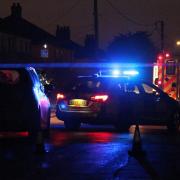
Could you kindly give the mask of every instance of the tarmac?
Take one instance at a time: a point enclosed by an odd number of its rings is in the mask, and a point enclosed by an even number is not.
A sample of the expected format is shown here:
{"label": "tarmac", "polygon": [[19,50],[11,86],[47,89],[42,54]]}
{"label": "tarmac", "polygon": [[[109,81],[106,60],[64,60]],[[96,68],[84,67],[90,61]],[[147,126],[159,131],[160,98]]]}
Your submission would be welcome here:
{"label": "tarmac", "polygon": [[[67,132],[64,130],[63,123],[57,120],[54,116],[53,123],[51,130],[51,135],[50,140],[45,143],[46,153],[38,154],[32,153],[31,149],[31,145],[27,143],[25,138],[18,140],[14,138],[1,140],[0,149],[0,180],[149,180],[153,179],[168,180],[180,180],[180,133],[168,134],[165,128],[160,130],[154,128],[149,131],[140,127],[141,134],[133,138],[134,133],[134,129],[132,128],[129,133],[119,134],[108,128],[109,131],[103,130],[103,128],[98,129],[93,127],[93,131],[89,128],[84,127],[84,129],[79,132]],[[136,143],[133,143],[136,138]]]}
{"label": "tarmac", "polygon": [[151,141],[147,140],[146,136],[143,137],[142,142],[143,140],[142,155],[141,153],[137,155],[128,157],[128,163],[123,167],[118,170],[115,174],[116,179],[120,179],[124,180],[129,179],[131,180],[136,179],[140,180],[141,179],[153,179],[174,180],[179,180],[180,178],[180,136],[179,134],[169,135],[168,134],[161,139],[161,143],[160,144],[158,139],[157,141],[155,135],[153,140],[152,138]]}
{"label": "tarmac", "polygon": [[[159,131],[158,127],[156,128],[150,133],[144,133],[142,128],[140,130],[140,134],[135,137],[135,132],[136,131],[132,130],[128,142],[122,142],[124,148],[123,152],[119,150],[119,155],[117,155],[111,163],[97,171],[93,174],[90,170],[86,170],[88,173],[83,173],[83,171],[75,171],[73,175],[75,179],[87,179],[91,180],[95,179],[100,180],[133,180],[133,179],[138,180],[160,179],[165,180],[180,180],[180,133],[169,133],[166,131],[166,127],[164,127]],[[133,151],[134,146],[138,144],[140,141],[140,151],[132,155],[129,151]],[[87,169],[86,167],[87,161],[85,160],[83,169]],[[91,162],[90,165],[92,166],[97,162]],[[64,179],[68,179],[72,176],[68,176]],[[118,148],[121,149],[121,143]],[[56,120],[54,122],[56,125]],[[89,177],[87,175],[89,172]],[[98,162],[98,160],[94,160]]]}

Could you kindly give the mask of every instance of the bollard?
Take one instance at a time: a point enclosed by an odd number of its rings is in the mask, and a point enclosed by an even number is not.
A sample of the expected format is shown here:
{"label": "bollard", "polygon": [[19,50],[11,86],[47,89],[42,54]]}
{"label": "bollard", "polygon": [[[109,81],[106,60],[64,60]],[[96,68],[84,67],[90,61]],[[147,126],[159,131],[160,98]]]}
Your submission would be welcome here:
{"label": "bollard", "polygon": [[140,133],[139,126],[137,123],[135,128],[133,140],[132,150],[129,150],[128,153],[130,156],[139,157],[141,157],[145,156],[145,152],[142,148],[141,138]]}

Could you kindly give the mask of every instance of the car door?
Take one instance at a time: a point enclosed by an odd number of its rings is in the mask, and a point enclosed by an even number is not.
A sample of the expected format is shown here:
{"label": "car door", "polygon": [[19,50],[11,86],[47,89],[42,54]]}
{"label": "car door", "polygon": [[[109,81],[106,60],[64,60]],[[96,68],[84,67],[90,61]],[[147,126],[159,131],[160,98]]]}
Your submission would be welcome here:
{"label": "car door", "polygon": [[164,117],[167,111],[166,103],[165,103],[162,92],[157,88],[153,85],[148,83],[144,83],[144,82],[140,85],[142,86],[143,94],[144,111],[143,114],[143,124],[145,124],[160,125],[164,123],[165,119]]}
{"label": "car door", "polygon": [[49,100],[44,91],[44,86],[42,85],[36,72],[32,67],[31,69],[30,67],[29,72],[33,81],[34,87],[35,88],[33,88],[36,99],[38,103],[40,113],[41,117],[41,128],[45,129],[49,126],[50,116],[49,118],[50,114],[50,104]]}
{"label": "car door", "polygon": [[120,102],[118,107],[120,112],[121,112],[122,116],[125,116],[127,122],[129,120],[131,124],[136,124],[139,119],[140,115],[141,108],[140,99],[140,91],[136,83],[134,82],[129,81],[125,81],[118,84],[119,93],[117,90],[115,94],[116,95],[119,97],[114,97]]}

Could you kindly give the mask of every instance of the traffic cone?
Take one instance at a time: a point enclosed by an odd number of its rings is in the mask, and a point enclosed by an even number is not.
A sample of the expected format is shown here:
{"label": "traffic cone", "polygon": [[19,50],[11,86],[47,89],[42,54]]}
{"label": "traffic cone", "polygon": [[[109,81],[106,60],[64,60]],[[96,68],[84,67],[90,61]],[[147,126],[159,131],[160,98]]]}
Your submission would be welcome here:
{"label": "traffic cone", "polygon": [[36,143],[35,146],[36,144],[35,148],[35,152],[38,154],[43,154],[47,151],[45,151],[44,141],[43,132],[42,133],[41,131],[37,133]]}
{"label": "traffic cone", "polygon": [[145,156],[145,152],[142,148],[141,138],[140,134],[139,125],[136,125],[134,133],[133,141],[132,150],[128,151],[128,153],[130,156],[139,157]]}

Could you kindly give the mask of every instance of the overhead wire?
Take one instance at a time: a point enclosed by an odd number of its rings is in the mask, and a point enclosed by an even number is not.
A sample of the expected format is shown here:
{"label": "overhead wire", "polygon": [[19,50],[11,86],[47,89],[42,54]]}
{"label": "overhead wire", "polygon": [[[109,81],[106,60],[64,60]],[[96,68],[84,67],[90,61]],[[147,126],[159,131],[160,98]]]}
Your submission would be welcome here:
{"label": "overhead wire", "polygon": [[110,0],[106,0],[106,1],[112,9],[113,9],[123,18],[130,22],[139,26],[150,27],[154,26],[154,22],[153,24],[144,24],[137,21],[128,16],[120,11]]}
{"label": "overhead wire", "polygon": [[[84,38],[84,34],[83,33],[85,29],[83,30],[76,33],[75,32],[75,36],[78,37],[75,39],[80,40],[83,36]],[[87,35],[87,31],[93,31],[93,27],[94,26],[90,25],[86,27],[86,33]]]}
{"label": "overhead wire", "polygon": [[47,26],[51,25],[52,23],[58,20],[58,21],[63,19],[65,16],[69,16],[73,9],[77,7],[79,4],[81,0],[76,0],[65,12],[60,15],[57,15],[55,19],[48,23]]}
{"label": "overhead wire", "polygon": [[77,4],[78,6],[81,0],[76,0],[75,3],[73,3],[71,7],[67,8],[69,9],[65,11],[67,12],[62,13],[60,16],[60,17],[57,18],[60,19],[61,19],[65,17],[66,16],[70,15],[70,14],[75,7],[76,9]]}

